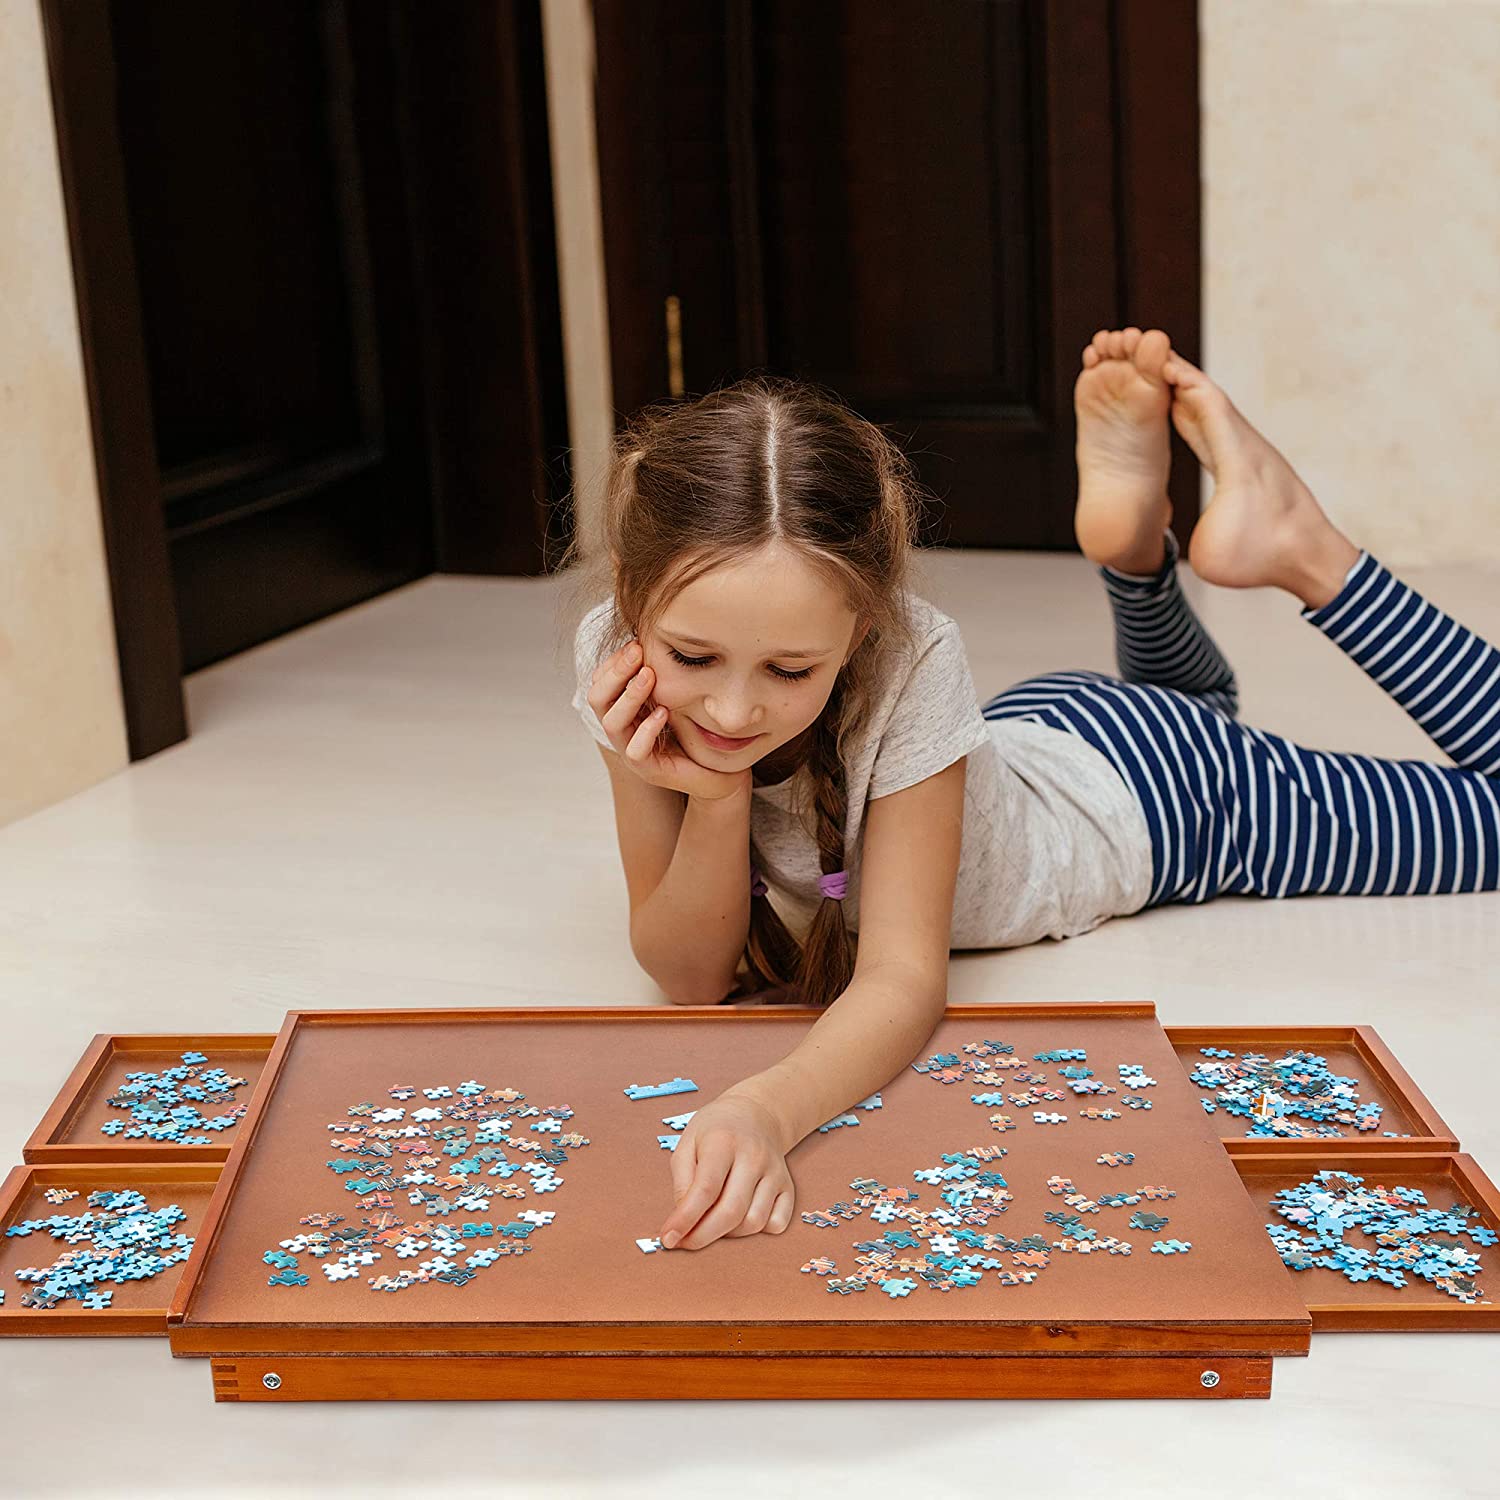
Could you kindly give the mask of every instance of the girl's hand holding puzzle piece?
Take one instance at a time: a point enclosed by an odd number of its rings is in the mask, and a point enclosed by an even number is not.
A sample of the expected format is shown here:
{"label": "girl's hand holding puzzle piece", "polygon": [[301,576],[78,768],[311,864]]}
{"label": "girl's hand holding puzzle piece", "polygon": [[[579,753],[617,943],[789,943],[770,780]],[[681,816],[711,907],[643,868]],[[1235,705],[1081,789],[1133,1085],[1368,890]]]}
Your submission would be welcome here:
{"label": "girl's hand holding puzzle piece", "polygon": [[701,1249],[721,1237],[740,1237],[764,1231],[779,1234],[789,1226],[794,1206],[794,1185],[782,1148],[782,1125],[772,1110],[764,1104],[731,1089],[694,1114],[670,1160],[676,1207],[664,1222],[658,1235],[664,1248]]}

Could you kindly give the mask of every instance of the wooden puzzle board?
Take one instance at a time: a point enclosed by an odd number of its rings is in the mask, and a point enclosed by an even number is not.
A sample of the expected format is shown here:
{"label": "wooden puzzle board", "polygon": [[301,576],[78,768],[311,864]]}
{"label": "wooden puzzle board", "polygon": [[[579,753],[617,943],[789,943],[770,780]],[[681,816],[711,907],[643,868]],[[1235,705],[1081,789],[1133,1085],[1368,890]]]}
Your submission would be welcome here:
{"label": "wooden puzzle board", "polygon": [[[789,1155],[800,1211],[849,1200],[855,1176],[916,1189],[924,1206],[938,1205],[940,1188],[913,1181],[912,1170],[939,1165],[942,1153],[999,1144],[1008,1154],[988,1165],[1004,1175],[1015,1201],[979,1233],[1061,1235],[1041,1215],[1064,1206],[1044,1182],[1060,1172],[1091,1196],[1164,1183],[1177,1197],[1137,1206],[1170,1216],[1162,1235],[1192,1242],[1188,1255],[1150,1254],[1155,1234],[1126,1228],[1132,1208],[1106,1208],[1085,1222],[1133,1243],[1133,1255],[1056,1253],[1034,1283],[1001,1287],[988,1272],[980,1286],[939,1294],[925,1285],[898,1301],[876,1289],[841,1298],[799,1267],[815,1254],[833,1256],[841,1274],[855,1274],[853,1242],[885,1233],[867,1214],[824,1229],[795,1218],[786,1233],[720,1240],[703,1251],[642,1254],[634,1240],[655,1235],[672,1202],[663,1117],[692,1110],[789,1053],[812,1024],[808,1011],[563,1011],[291,1013],[273,1052],[269,1075],[225,1169],[209,1224],[172,1311],[173,1351],[590,1348],[612,1327],[630,1326],[633,1348],[689,1348],[705,1325],[739,1325],[796,1348],[796,1328],[844,1326],[852,1348],[929,1347],[1035,1347],[1036,1329],[1087,1331],[1079,1347],[1141,1351],[1173,1343],[1173,1329],[1249,1353],[1306,1353],[1310,1319],[1252,1204],[1148,1004],[950,1007],[922,1056],[986,1038],[1012,1043],[1019,1058],[1052,1048],[1084,1047],[1096,1078],[1118,1086],[1117,1063],[1140,1064],[1158,1084],[1142,1091],[1154,1106],[1103,1122],[1079,1119],[1081,1105],[1118,1104],[1119,1094],[1035,1106],[1069,1115],[1066,1125],[1035,1124],[1031,1107],[1004,1107],[1018,1128],[997,1134],[966,1083],[943,1085],[906,1067],[882,1089],[884,1108],[858,1112],[861,1123],[810,1136]],[[329,1167],[328,1126],[361,1100],[387,1106],[392,1085],[456,1086],[472,1078],[490,1089],[514,1086],[535,1106],[569,1105],[576,1113],[563,1127],[590,1137],[559,1170],[561,1190],[520,1203],[495,1199],[487,1213],[449,1216],[504,1221],[526,1206],[555,1211],[556,1221],[532,1234],[533,1253],[496,1262],[463,1287],[433,1282],[390,1294],[316,1275],[303,1287],[268,1286],[263,1256],[314,1210],[342,1212],[356,1225],[362,1212]],[[698,1093],[635,1101],[623,1089],[681,1075],[697,1081]],[[1111,1169],[1094,1162],[1103,1151],[1134,1151],[1135,1164]],[[394,1210],[419,1226],[424,1220],[396,1188]],[[365,1276],[402,1266],[390,1251]]]}

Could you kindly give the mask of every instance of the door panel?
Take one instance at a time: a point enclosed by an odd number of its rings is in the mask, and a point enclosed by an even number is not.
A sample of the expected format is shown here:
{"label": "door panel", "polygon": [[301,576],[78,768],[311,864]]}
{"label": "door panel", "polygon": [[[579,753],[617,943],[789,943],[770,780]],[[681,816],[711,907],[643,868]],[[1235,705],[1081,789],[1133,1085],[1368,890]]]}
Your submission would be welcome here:
{"label": "door panel", "polygon": [[115,0],[111,7],[121,146],[152,393],[155,442],[186,671],[199,667],[432,570],[432,524],[421,428],[420,370],[410,316],[382,317],[413,296],[392,98],[390,47],[382,7],[362,8],[334,0],[215,0],[212,5],[172,7]]}
{"label": "door panel", "polygon": [[[702,391],[758,368],[826,384],[900,440],[936,499],[926,538],[948,545],[1071,548],[1075,478],[1072,391],[1082,347],[1097,327],[1160,324],[1195,359],[1199,332],[1195,5],[1181,0],[862,0],[806,6],[786,0],[595,0],[602,201],[617,408]],[[1197,468],[1177,438],[1172,491],[1181,535],[1196,517]],[[675,390],[665,306],[675,297],[683,384]]]}

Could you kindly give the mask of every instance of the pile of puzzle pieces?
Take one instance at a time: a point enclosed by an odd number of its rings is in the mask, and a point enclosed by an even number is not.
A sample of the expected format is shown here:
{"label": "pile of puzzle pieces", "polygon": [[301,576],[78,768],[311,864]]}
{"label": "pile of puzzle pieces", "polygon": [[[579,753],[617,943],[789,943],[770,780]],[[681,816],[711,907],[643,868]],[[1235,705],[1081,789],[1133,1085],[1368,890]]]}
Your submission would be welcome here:
{"label": "pile of puzzle pieces", "polygon": [[[1070,1064],[1059,1068],[1057,1081],[1044,1072],[1031,1071],[1025,1059],[1014,1056],[1014,1044],[985,1039],[963,1044],[962,1051],[970,1056],[966,1062],[956,1053],[936,1053],[921,1062],[911,1064],[912,1070],[944,1085],[959,1083],[987,1085],[984,1091],[970,1093],[971,1102],[989,1108],[1021,1108],[1066,1101],[1072,1096],[1104,1096],[1118,1094],[1119,1088],[1094,1077],[1092,1069],[1077,1065],[1088,1061],[1085,1048],[1055,1048],[1033,1054],[1031,1063]],[[1154,1086],[1157,1080],[1146,1075],[1141,1064],[1118,1064],[1120,1084],[1131,1089]],[[1093,1105],[1078,1109],[1080,1119],[1109,1120],[1123,1118],[1119,1110]],[[1070,1116],[1060,1111],[1034,1108],[1031,1117],[1035,1124],[1055,1125],[1065,1123]],[[1153,1105],[1143,1094],[1127,1093],[1120,1095],[1119,1103],[1132,1110],[1149,1110]],[[992,1128],[1001,1133],[1016,1128],[1014,1116],[997,1112],[988,1117]]]}
{"label": "pile of puzzle pieces", "polygon": [[[50,1266],[17,1269],[14,1274],[20,1280],[35,1284],[19,1301],[25,1308],[48,1309],[72,1299],[88,1310],[101,1311],[109,1307],[114,1293],[96,1288],[98,1282],[146,1280],[187,1259],[194,1245],[193,1238],[170,1228],[187,1217],[185,1210],[173,1203],[152,1211],[137,1190],[98,1190],[89,1194],[86,1207],[97,1212],[26,1220],[6,1227],[6,1237],[23,1237],[44,1229],[51,1237],[75,1246],[90,1240],[90,1248],[76,1248],[58,1256]],[[50,1202],[59,1203],[79,1196],[75,1191],[53,1188],[45,1191]]]}
{"label": "pile of puzzle pieces", "polygon": [[[1046,1182],[1049,1191],[1062,1197],[1070,1211],[1044,1212],[1042,1221],[1055,1225],[1062,1237],[1053,1239],[1034,1233],[1017,1239],[985,1228],[1015,1201],[1005,1177],[989,1165],[1008,1153],[1002,1146],[979,1146],[942,1155],[939,1164],[913,1171],[914,1180],[940,1187],[941,1204],[928,1209],[917,1207],[921,1195],[911,1188],[891,1188],[873,1178],[857,1177],[849,1185],[854,1196],[827,1209],[803,1211],[802,1221],[826,1229],[867,1213],[873,1224],[901,1226],[887,1229],[881,1238],[854,1242],[856,1272],[840,1278],[835,1260],[826,1254],[812,1257],[800,1270],[822,1279],[827,1291],[847,1296],[874,1286],[891,1298],[906,1297],[924,1283],[932,1290],[946,1292],[979,1286],[988,1271],[999,1286],[1030,1284],[1050,1264],[1052,1252],[1129,1255],[1134,1247],[1127,1241],[1099,1233],[1084,1223],[1082,1213],[1098,1213],[1103,1205],[1076,1191],[1072,1180],[1055,1174]],[[1148,1187],[1133,1195],[1105,1195],[1123,1202],[1176,1196],[1172,1188]],[[1169,1221],[1161,1215],[1136,1215],[1131,1226],[1158,1229]],[[1159,1241],[1151,1248],[1173,1254],[1191,1249],[1187,1242]]]}
{"label": "pile of puzzle pieces", "polygon": [[[200,1069],[207,1060],[202,1052],[182,1052],[182,1065],[158,1072],[128,1071],[125,1083],[105,1101],[110,1107],[129,1110],[133,1121],[109,1120],[100,1127],[103,1134],[131,1139],[146,1138],[183,1145],[209,1145],[213,1138],[192,1132],[224,1130],[236,1125],[248,1107],[234,1104],[235,1091],[248,1080],[228,1075],[222,1068]],[[197,1107],[197,1103],[230,1104],[234,1107],[206,1119]]]}
{"label": "pile of puzzle pieces", "polygon": [[[1277,1212],[1292,1223],[1266,1226],[1278,1254],[1289,1268],[1298,1271],[1317,1266],[1339,1271],[1353,1283],[1375,1279],[1401,1289],[1408,1273],[1428,1280],[1446,1294],[1470,1304],[1485,1300],[1475,1280],[1481,1269],[1479,1255],[1453,1239],[1436,1239],[1436,1234],[1467,1235],[1476,1246],[1492,1246],[1500,1235],[1477,1220],[1478,1210],[1456,1203],[1445,1211],[1427,1208],[1423,1192],[1405,1187],[1364,1186],[1364,1177],[1326,1169],[1309,1181],[1279,1191],[1270,1199]],[[1346,1233],[1357,1227],[1376,1241],[1374,1251],[1348,1242]],[[1304,1226],[1306,1234],[1291,1225]]]}
{"label": "pile of puzzle pieces", "polygon": [[[1377,1102],[1359,1103],[1357,1079],[1332,1074],[1324,1057],[1293,1049],[1274,1062],[1266,1055],[1249,1051],[1239,1056],[1229,1049],[1200,1047],[1204,1060],[1189,1073],[1192,1082],[1215,1093],[1199,1101],[1207,1114],[1218,1110],[1250,1121],[1246,1137],[1309,1138],[1344,1138],[1340,1125],[1349,1125],[1361,1133],[1377,1130],[1383,1109]],[[1383,1137],[1400,1138],[1400,1132],[1382,1131]]]}
{"label": "pile of puzzle pieces", "polygon": [[[275,1269],[267,1284],[291,1287],[307,1285],[311,1276],[300,1268],[299,1256],[312,1257],[329,1284],[354,1279],[388,1253],[398,1260],[410,1261],[432,1252],[416,1265],[362,1279],[371,1290],[393,1292],[431,1281],[462,1286],[500,1259],[529,1252],[528,1237],[554,1220],[555,1212],[524,1209],[506,1223],[476,1217],[492,1208],[491,1200],[516,1201],[554,1192],[564,1184],[554,1169],[568,1161],[568,1152],[589,1145],[588,1138],[561,1125],[575,1113],[567,1105],[543,1108],[524,1103],[525,1095],[512,1087],[490,1090],[474,1079],[452,1088],[441,1085],[420,1090],[429,1103],[407,1111],[403,1106],[419,1092],[412,1084],[396,1084],[388,1092],[396,1104],[379,1108],[370,1100],[347,1108],[345,1118],[327,1125],[335,1156],[326,1163],[356,1197],[361,1227],[344,1227],[345,1215],[317,1211],[298,1220],[309,1232],[292,1236],[264,1254],[263,1261]],[[419,1208],[425,1222],[414,1228],[395,1209],[395,1193],[404,1187],[406,1202]],[[501,1179],[498,1188],[475,1180],[481,1175]],[[528,1159],[512,1161],[505,1147]],[[442,1221],[458,1215],[459,1224]]]}

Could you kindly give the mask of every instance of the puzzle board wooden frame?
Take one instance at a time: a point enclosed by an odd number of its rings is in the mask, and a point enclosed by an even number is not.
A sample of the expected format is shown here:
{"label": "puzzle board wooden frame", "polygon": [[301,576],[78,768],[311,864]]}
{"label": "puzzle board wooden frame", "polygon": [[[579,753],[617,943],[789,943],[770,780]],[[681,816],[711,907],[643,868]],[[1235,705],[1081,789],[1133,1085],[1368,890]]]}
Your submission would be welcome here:
{"label": "puzzle board wooden frame", "polygon": [[[1306,1355],[1312,1324],[1148,1001],[949,1006],[926,1050],[993,1033],[1037,1046],[1092,1046],[1108,1065],[1127,1056],[1157,1078],[1152,1111],[1131,1117],[1126,1135],[1151,1142],[1151,1181],[1178,1181],[1177,1219],[1184,1235],[1203,1230],[1192,1256],[1135,1255],[1114,1260],[1117,1276],[1087,1274],[1086,1257],[1059,1255],[1036,1285],[986,1290],[1022,1296],[986,1305],[962,1290],[909,1307],[872,1292],[835,1300],[808,1277],[786,1276],[819,1233],[843,1251],[851,1235],[794,1224],[785,1235],[722,1240],[708,1251],[639,1255],[632,1239],[651,1234],[668,1207],[668,1174],[655,1142],[661,1116],[706,1099],[787,1052],[819,1013],[803,1006],[289,1012],[232,1150],[167,1315],[173,1355],[212,1358],[215,1399],[625,1399],[1266,1397],[1273,1357]],[[285,1223],[281,1199],[328,1174],[317,1160],[297,1185],[295,1156],[351,1087],[362,1097],[456,1057],[489,1088],[514,1083],[555,1055],[557,1081],[528,1096],[573,1105],[594,1144],[574,1155],[571,1212],[608,1246],[622,1246],[617,1285],[601,1291],[586,1284],[587,1255],[550,1225],[538,1253],[502,1268],[519,1274],[508,1317],[465,1288],[424,1286],[442,1297],[425,1305],[375,1293],[335,1317],[325,1288],[266,1289],[252,1248]],[[1079,1158],[1027,1121],[1028,1131],[991,1134],[985,1109],[906,1069],[886,1087],[902,1100],[854,1128],[809,1136],[793,1153],[801,1209],[846,1193],[854,1157],[885,1168],[985,1141],[1011,1147],[1010,1167],[1049,1149],[1056,1168]],[[590,1165],[640,1168],[644,1142],[659,1200],[621,1209],[585,1183]],[[627,1101],[622,1087],[676,1073],[698,1079],[698,1096]],[[1122,1120],[1077,1126],[1089,1155],[1122,1145]],[[1005,1232],[1029,1232],[1052,1201],[1027,1187],[1027,1208]],[[536,1271],[552,1259],[554,1271],[577,1273],[564,1296]],[[752,1294],[795,1309],[752,1317]],[[901,1146],[877,1123],[901,1115]],[[673,1296],[696,1313],[672,1318]],[[584,1046],[585,1028],[609,1033]]]}

